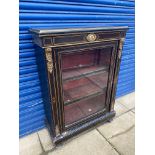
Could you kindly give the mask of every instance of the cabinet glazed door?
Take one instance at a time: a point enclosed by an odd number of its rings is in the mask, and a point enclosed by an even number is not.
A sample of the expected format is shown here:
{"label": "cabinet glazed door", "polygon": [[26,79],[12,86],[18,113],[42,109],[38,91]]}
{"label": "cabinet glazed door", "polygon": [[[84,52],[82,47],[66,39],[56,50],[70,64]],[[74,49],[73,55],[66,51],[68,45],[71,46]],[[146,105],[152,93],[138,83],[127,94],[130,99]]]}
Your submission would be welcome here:
{"label": "cabinet glazed door", "polygon": [[112,82],[108,82],[113,79],[114,62],[116,55],[115,51],[116,51],[117,44],[115,41],[115,44],[111,44],[100,47],[86,48],[76,49],[75,51],[76,47],[73,48],[74,50],[59,50],[56,53],[59,64],[58,65],[58,74],[60,78],[60,88],[61,100],[63,107],[63,113],[62,111],[63,119],[63,124],[65,128],[81,123],[98,115],[107,111],[108,111],[110,99],[110,94],[112,86]]}

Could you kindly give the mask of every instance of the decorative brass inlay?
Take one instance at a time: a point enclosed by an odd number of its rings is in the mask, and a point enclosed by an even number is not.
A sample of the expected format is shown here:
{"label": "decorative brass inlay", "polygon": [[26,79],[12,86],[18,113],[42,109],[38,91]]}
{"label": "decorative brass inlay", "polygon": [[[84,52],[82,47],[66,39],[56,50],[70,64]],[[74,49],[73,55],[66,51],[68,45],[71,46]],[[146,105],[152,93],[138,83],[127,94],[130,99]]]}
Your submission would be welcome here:
{"label": "decorative brass inlay", "polygon": [[59,135],[60,134],[59,129],[57,124],[55,127],[55,131],[56,135]]}
{"label": "decorative brass inlay", "polygon": [[86,38],[89,42],[91,42],[95,41],[97,37],[96,36],[95,34],[88,34]]}
{"label": "decorative brass inlay", "polygon": [[55,97],[52,97],[52,102],[55,103],[56,101]]}
{"label": "decorative brass inlay", "polygon": [[50,73],[52,73],[53,69],[53,64],[52,55],[51,50],[52,52],[51,48],[47,48],[46,47],[45,52],[47,63],[47,68]]}
{"label": "decorative brass inlay", "polygon": [[112,101],[111,105],[111,109],[114,109],[115,100],[113,101]]}

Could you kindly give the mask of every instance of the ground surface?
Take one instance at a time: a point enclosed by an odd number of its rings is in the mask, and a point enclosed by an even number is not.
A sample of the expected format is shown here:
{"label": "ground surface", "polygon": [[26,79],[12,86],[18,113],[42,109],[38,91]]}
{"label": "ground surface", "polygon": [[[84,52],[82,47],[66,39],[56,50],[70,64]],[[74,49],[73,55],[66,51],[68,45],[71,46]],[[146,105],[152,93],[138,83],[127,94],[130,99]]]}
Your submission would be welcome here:
{"label": "ground surface", "polygon": [[135,125],[135,93],[131,93],[116,100],[115,109],[117,114],[113,121],[111,123],[107,123],[103,125],[97,126],[95,129],[84,132],[75,137],[70,140],[69,140],[62,145],[55,147],[53,146],[50,138],[47,129],[44,129],[25,137],[20,139],[20,155],[134,155],[135,149],[135,131],[134,133]]}

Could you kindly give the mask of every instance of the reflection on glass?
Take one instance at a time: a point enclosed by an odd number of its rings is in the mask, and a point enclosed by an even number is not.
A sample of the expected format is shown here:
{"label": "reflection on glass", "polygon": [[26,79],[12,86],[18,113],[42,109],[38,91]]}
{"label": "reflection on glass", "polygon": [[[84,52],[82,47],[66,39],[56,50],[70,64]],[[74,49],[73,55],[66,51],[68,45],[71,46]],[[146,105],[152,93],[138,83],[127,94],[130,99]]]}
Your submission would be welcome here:
{"label": "reflection on glass", "polygon": [[111,52],[111,48],[105,48],[103,49],[98,49],[86,51],[82,51],[71,53],[67,52],[62,54],[62,79],[63,85],[64,105],[65,121],[65,125],[67,125],[80,120],[88,116],[104,109],[105,105],[106,91],[108,79],[108,74],[110,62]]}

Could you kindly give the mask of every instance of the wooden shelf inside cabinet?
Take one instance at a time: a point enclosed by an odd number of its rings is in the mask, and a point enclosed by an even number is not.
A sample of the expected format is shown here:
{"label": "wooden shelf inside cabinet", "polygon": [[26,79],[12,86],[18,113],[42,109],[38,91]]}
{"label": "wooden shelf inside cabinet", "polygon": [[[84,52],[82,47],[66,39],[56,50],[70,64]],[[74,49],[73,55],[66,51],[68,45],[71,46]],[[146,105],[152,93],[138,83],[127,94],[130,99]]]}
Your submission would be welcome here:
{"label": "wooden shelf inside cabinet", "polygon": [[74,77],[71,78],[73,79],[72,81],[70,77],[69,79],[71,80],[67,81],[64,81],[64,85],[63,83],[64,89],[64,104],[66,105],[71,104],[78,101],[94,97],[98,95],[103,94],[103,91],[105,91],[107,86],[107,84],[108,72],[107,72],[104,67],[104,70],[100,69],[100,72],[99,70],[94,72],[88,72],[84,74]]}
{"label": "wooden shelf inside cabinet", "polygon": [[70,69],[64,70],[62,72],[62,78],[63,82],[69,81],[71,80],[75,80],[83,77],[92,75],[97,74],[100,72],[108,72],[109,67],[108,66],[102,67],[104,66],[90,66],[86,67],[83,67],[74,69]]}
{"label": "wooden shelf inside cabinet", "polygon": [[[66,112],[65,119],[67,125],[72,124],[70,123],[74,123],[75,119],[76,121],[75,123],[79,121],[80,123],[80,119],[85,118],[85,119],[91,115],[101,110],[101,109],[106,110],[104,109],[105,107],[103,103],[105,100],[106,95],[103,93],[101,93],[97,95],[90,98],[85,99],[80,101],[80,102],[78,101],[74,103],[76,104],[70,104],[64,107]],[[71,116],[72,113],[72,118]]]}

